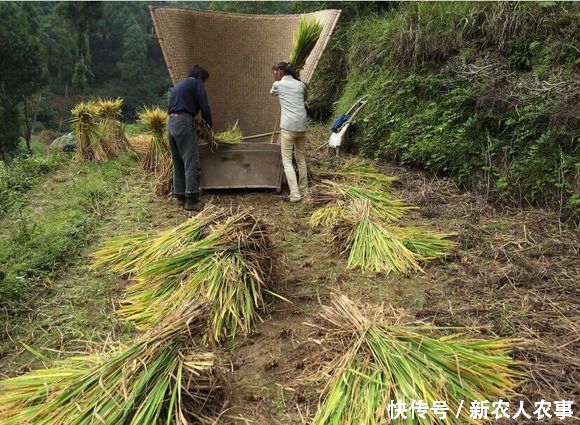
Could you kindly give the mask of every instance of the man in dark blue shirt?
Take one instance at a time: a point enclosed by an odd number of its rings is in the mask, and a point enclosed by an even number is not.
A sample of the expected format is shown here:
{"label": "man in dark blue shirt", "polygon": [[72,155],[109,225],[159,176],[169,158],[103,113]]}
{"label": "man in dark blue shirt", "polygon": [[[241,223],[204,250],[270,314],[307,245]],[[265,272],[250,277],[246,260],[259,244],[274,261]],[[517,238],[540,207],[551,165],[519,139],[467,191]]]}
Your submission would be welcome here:
{"label": "man in dark blue shirt", "polygon": [[201,173],[197,139],[194,118],[200,112],[207,125],[212,126],[211,112],[204,84],[209,77],[209,72],[199,65],[195,65],[188,78],[177,83],[171,91],[168,128],[169,144],[173,162],[173,189],[174,195],[187,211],[199,211],[201,207],[199,192],[200,177]]}

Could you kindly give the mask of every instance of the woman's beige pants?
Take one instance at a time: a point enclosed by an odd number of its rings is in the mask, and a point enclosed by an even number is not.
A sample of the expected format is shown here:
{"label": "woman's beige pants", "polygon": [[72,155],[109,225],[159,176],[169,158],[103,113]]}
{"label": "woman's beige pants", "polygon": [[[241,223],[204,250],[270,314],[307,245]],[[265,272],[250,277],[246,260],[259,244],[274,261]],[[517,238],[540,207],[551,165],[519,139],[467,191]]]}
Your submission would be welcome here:
{"label": "woman's beige pants", "polygon": [[[287,181],[290,189],[290,200],[300,200],[302,196],[306,195],[308,190],[307,169],[305,157],[306,139],[306,132],[299,132],[281,129],[281,150],[282,162]],[[293,151],[295,156],[298,170],[298,182],[293,164]]]}

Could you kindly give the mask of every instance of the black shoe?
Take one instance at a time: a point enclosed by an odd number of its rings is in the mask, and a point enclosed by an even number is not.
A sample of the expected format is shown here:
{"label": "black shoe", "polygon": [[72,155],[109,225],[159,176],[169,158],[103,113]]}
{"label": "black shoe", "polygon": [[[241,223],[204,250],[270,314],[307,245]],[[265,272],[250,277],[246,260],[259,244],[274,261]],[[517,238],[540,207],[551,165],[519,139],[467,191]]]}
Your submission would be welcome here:
{"label": "black shoe", "polygon": [[184,205],[184,209],[187,211],[201,211],[201,210],[203,206],[201,201],[197,198],[187,198]]}
{"label": "black shoe", "polygon": [[185,196],[181,195],[177,195],[179,196],[176,196],[176,201],[177,199],[178,204],[180,207],[184,207],[186,202],[186,200]]}

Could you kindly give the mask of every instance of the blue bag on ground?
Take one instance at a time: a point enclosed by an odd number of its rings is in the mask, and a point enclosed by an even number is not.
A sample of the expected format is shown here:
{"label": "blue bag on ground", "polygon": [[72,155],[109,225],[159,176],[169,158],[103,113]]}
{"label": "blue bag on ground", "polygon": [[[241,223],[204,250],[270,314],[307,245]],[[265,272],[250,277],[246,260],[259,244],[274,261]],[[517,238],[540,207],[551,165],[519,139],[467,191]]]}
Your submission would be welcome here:
{"label": "blue bag on ground", "polygon": [[335,120],[335,121],[332,126],[332,131],[336,133],[337,133],[342,125],[349,119],[348,115],[343,115],[345,114],[341,115]]}

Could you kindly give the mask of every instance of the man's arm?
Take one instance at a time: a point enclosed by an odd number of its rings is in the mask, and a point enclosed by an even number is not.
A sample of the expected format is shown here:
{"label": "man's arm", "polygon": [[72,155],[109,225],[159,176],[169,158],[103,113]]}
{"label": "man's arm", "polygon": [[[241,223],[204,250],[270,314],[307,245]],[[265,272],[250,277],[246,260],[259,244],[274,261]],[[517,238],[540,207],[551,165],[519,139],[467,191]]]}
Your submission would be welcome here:
{"label": "man's arm", "polygon": [[207,93],[204,85],[202,81],[198,81],[197,88],[197,92],[198,102],[202,117],[207,124],[211,127],[213,125],[210,106],[209,105]]}

